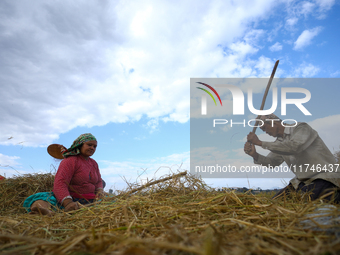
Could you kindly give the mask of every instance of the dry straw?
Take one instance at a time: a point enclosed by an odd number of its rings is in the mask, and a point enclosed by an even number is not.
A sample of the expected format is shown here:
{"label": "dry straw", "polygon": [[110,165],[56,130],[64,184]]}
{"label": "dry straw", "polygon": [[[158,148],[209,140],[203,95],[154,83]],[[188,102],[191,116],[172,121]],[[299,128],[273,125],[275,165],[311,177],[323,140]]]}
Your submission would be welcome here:
{"label": "dry straw", "polygon": [[[20,176],[6,180],[0,183],[1,198],[0,235],[0,254],[123,254],[127,255],[176,254],[199,254],[204,255],[227,254],[340,254],[340,239],[336,236],[337,228],[331,225],[332,231],[327,230],[329,226],[320,226],[317,231],[304,228],[299,222],[307,219],[318,224],[314,217],[307,216],[323,205],[322,201],[309,202],[307,198],[298,194],[293,197],[287,197],[277,201],[272,201],[269,196],[261,194],[239,193],[232,191],[217,192],[209,187],[200,179],[188,174],[162,181],[156,183],[131,194],[131,189],[139,189],[138,184],[129,184],[130,188],[116,196],[109,196],[89,207],[84,207],[77,211],[68,213],[60,211],[53,217],[26,214],[22,206],[24,199],[35,192],[52,190],[54,176],[52,174]],[[327,215],[338,215],[338,207],[331,207]]]}

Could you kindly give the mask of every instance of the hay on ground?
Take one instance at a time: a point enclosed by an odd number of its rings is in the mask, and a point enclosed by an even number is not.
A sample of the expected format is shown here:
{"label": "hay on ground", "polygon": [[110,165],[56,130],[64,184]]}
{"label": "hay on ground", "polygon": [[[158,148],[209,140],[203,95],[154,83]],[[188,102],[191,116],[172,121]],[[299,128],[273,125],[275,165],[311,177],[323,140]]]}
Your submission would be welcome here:
{"label": "hay on ground", "polygon": [[[324,206],[322,201],[310,202],[303,196],[286,197],[281,200],[273,201],[266,195],[254,195],[250,193],[237,193],[233,191],[218,192],[210,188],[200,179],[190,174],[158,183],[129,195],[129,189],[137,188],[138,184],[129,184],[130,188],[116,196],[109,196],[91,206],[69,213],[60,211],[53,217],[26,214],[22,206],[23,201],[27,196],[40,191],[50,191],[53,184],[53,175],[27,175],[6,180],[0,184],[1,199],[0,234],[0,254],[137,254],[141,255],[156,254],[200,254],[204,255],[227,254],[340,254],[340,240],[337,236],[339,227],[331,226],[333,231],[327,231],[328,226],[321,226],[315,219],[315,215],[308,220],[319,225],[317,231],[313,228],[304,228],[300,223],[318,208]],[[336,206],[328,210],[328,216],[340,214]]]}

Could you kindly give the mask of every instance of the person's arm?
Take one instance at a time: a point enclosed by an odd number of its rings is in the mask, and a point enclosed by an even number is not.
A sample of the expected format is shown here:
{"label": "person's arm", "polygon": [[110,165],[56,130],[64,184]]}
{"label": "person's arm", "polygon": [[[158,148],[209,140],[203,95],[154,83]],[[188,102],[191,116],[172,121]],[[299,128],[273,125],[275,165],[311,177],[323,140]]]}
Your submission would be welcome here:
{"label": "person's arm", "polygon": [[281,165],[284,161],[283,157],[281,155],[271,152],[266,156],[264,156],[260,154],[259,153],[257,159],[254,158],[254,162],[255,164],[259,164],[263,166],[269,167],[273,167]]}
{"label": "person's arm", "polygon": [[277,166],[281,165],[284,161],[284,159],[279,155],[271,152],[266,156],[264,156],[256,152],[255,145],[248,142],[245,143],[244,149],[245,153],[253,157],[254,163],[269,167],[270,166],[274,167]]}
{"label": "person's arm", "polygon": [[69,187],[70,183],[75,171],[76,165],[76,160],[73,158],[68,158],[61,161],[58,170],[55,176],[53,192],[59,203],[63,205],[64,200],[68,199],[72,200],[72,198],[69,191]]}
{"label": "person's arm", "polygon": [[95,193],[97,198],[101,198],[104,197],[103,183],[102,180],[101,175],[99,169],[99,167],[96,161],[94,161],[95,169],[96,169],[96,173],[98,177],[98,180],[96,184],[95,185]]}
{"label": "person's arm", "polygon": [[69,190],[69,186],[72,178],[76,169],[76,158],[68,158],[67,160],[63,160],[60,164],[57,173],[55,177],[54,186],[53,192],[59,203],[64,207],[64,211],[66,211],[66,212],[79,209],[79,205],[77,202],[73,202],[73,200],[70,194]]}
{"label": "person's arm", "polygon": [[316,131],[311,128],[308,124],[304,123],[299,123],[298,125],[288,139],[283,139],[283,141],[277,140],[273,142],[262,142],[262,148],[267,149],[277,154],[286,155],[291,155],[299,153],[305,149],[316,139],[318,135]]}

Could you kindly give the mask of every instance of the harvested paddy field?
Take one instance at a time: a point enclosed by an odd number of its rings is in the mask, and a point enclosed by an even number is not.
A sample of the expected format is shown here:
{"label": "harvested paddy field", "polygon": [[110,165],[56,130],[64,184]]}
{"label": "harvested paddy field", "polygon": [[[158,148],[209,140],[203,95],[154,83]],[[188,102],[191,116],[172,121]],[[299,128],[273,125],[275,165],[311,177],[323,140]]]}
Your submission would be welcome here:
{"label": "harvested paddy field", "polygon": [[[127,255],[170,254],[200,254],[204,255],[231,254],[340,254],[340,230],[333,218],[339,217],[339,207],[324,203],[321,201],[309,202],[307,198],[298,194],[293,197],[286,197],[280,200],[271,200],[270,196],[261,194],[239,193],[232,191],[217,192],[209,187],[201,180],[189,174],[157,183],[131,194],[131,190],[139,187],[132,183],[128,189],[115,196],[108,196],[101,201],[94,204],[69,213],[59,211],[52,217],[27,214],[22,205],[25,198],[37,192],[52,190],[54,177],[52,174],[35,174],[6,179],[0,183],[1,196],[0,201],[0,254],[123,254]],[[322,211],[323,215],[315,215],[316,210]],[[328,220],[328,225],[322,224]]]}

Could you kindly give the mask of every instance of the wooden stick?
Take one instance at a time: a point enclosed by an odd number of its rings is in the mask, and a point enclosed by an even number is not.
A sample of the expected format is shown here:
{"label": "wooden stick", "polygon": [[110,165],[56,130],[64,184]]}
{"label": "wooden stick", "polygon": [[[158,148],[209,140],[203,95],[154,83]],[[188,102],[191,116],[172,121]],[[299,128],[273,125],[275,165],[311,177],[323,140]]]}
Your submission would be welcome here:
{"label": "wooden stick", "polygon": [[[152,185],[160,183],[174,178],[184,176],[188,173],[186,171],[178,174],[167,177],[162,179],[147,183],[140,187],[133,189],[128,192],[120,194],[114,197],[117,197],[129,195],[143,189],[148,187]],[[85,208],[93,206],[96,203],[101,203],[99,202],[93,202],[95,203],[86,204],[84,205],[79,203],[80,207],[81,208]],[[68,213],[73,213],[78,211],[76,210],[67,212]]]}
{"label": "wooden stick", "polygon": [[183,176],[187,174],[186,170],[185,172],[182,172],[178,174],[167,177],[162,179],[147,183],[138,188],[133,189],[130,191],[122,195],[129,195],[143,189],[148,187],[152,185],[160,183],[174,178]]}
{"label": "wooden stick", "polygon": [[[263,98],[260,110],[263,110],[265,103],[268,92],[275,74],[277,67],[279,63],[279,60],[277,60],[275,64],[271,75],[266,88]],[[258,121],[256,121],[255,124],[254,128],[253,126],[253,131],[251,132],[255,133],[257,128]],[[258,117],[259,119],[259,116]]]}

